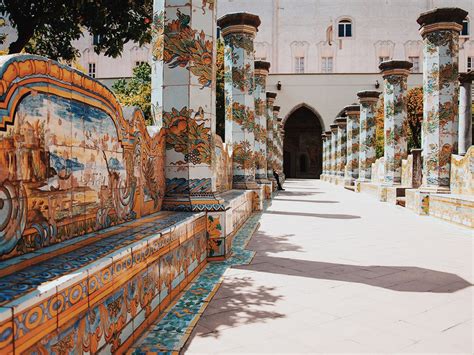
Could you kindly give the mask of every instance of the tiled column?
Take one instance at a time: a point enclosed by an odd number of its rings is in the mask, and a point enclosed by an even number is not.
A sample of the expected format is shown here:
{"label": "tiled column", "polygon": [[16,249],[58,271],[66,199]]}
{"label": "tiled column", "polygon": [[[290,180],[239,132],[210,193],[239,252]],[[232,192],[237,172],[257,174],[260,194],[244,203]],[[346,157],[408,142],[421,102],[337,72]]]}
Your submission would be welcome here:
{"label": "tiled column", "polygon": [[360,109],[360,105],[350,105],[345,107],[345,111],[347,116],[347,169],[346,184],[351,185],[359,176],[359,140],[360,128],[359,123]]}
{"label": "tiled column", "polygon": [[232,97],[226,97],[226,104],[231,106],[231,117],[227,117],[232,128],[226,129],[226,142],[231,143],[233,151],[233,187],[237,189],[257,189],[255,178],[255,105],[253,93],[254,87],[254,40],[260,21],[259,17],[248,13],[233,13],[222,17],[218,21],[218,25],[221,29],[226,48],[225,76],[232,79],[232,87],[225,92]]}
{"label": "tiled column", "polygon": [[421,27],[420,32],[424,42],[423,83],[423,95],[424,107],[422,137],[423,161],[423,184],[421,188],[432,191],[449,191],[450,179],[450,168],[451,154],[456,153],[458,146],[458,97],[459,83],[458,78],[459,34],[462,28],[462,22],[466,17],[468,13],[460,8],[438,8],[421,14],[417,21]]}
{"label": "tiled column", "polygon": [[283,183],[286,179],[286,177],[284,171],[284,165],[283,167],[284,161],[283,162],[284,156],[284,144],[285,132],[284,127],[282,122],[282,118],[278,118],[279,126],[279,168]]}
{"label": "tiled column", "polygon": [[331,176],[336,176],[337,174],[338,167],[337,152],[338,144],[337,146],[338,136],[337,138],[338,130],[338,125],[336,124],[332,124],[330,125],[331,133],[331,158],[330,156],[331,162]]}
{"label": "tiled column", "polygon": [[357,93],[360,103],[360,130],[359,139],[360,143],[359,164],[359,176],[358,181],[363,182],[369,182],[371,179],[371,173],[372,165],[376,159],[376,129],[374,113],[376,104],[381,93],[377,91],[362,91]]}
{"label": "tiled column", "polygon": [[411,62],[405,61],[390,60],[383,62],[379,65],[384,81],[384,162],[385,168],[384,185],[389,186],[397,185],[401,183],[402,167],[402,159],[407,159],[407,142],[403,127],[407,119],[407,103],[406,99],[407,83],[407,78],[413,65]]}
{"label": "tiled column", "polygon": [[256,172],[255,176],[258,183],[268,183],[267,172],[267,116],[266,93],[266,84],[268,73],[269,73],[270,63],[262,61],[256,61],[254,65],[255,69],[255,86],[254,90],[255,108],[255,154]]}
{"label": "tiled column", "polygon": [[191,0],[178,6],[161,0],[154,0],[152,60],[152,101],[155,124],[159,126],[161,119],[166,133],[166,147],[165,174],[167,187],[163,205],[163,209],[194,211],[224,209],[223,201],[216,196],[216,180],[213,170],[213,135],[215,131],[215,83],[216,73],[215,66],[216,10],[212,3],[203,4],[201,0]]}
{"label": "tiled column", "polygon": [[279,174],[280,174],[278,161],[279,159],[279,126],[278,117],[280,110],[280,106],[274,106],[273,109],[273,142],[274,140],[273,149],[274,153],[273,158],[273,169]]}
{"label": "tiled column", "polygon": [[474,78],[474,71],[469,72],[460,74],[459,78],[460,84],[459,109],[459,149],[458,153],[461,155],[465,155],[467,151],[472,144],[472,81]]}
{"label": "tiled column", "polygon": [[335,122],[338,126],[338,133],[337,137],[338,141],[337,145],[338,165],[338,169],[337,173],[339,177],[344,177],[345,168],[346,164],[347,150],[347,146],[346,141],[347,143],[346,126],[347,122],[346,118],[338,117]]}
{"label": "tiled column", "polygon": [[268,179],[274,181],[273,170],[273,162],[275,153],[274,150],[274,137],[273,133],[274,129],[274,116],[273,112],[274,108],[274,102],[277,94],[272,92],[266,92],[267,106],[266,107],[267,113],[266,117],[267,121],[267,175]]}
{"label": "tiled column", "polygon": [[327,138],[325,133],[324,132],[321,136],[323,144],[323,157],[322,155],[323,161],[323,173],[322,171],[321,179],[325,179],[324,178],[327,174]]}
{"label": "tiled column", "polygon": [[327,173],[326,180],[332,173],[332,133],[330,130],[325,132],[326,139],[327,145],[326,159],[327,163]]}

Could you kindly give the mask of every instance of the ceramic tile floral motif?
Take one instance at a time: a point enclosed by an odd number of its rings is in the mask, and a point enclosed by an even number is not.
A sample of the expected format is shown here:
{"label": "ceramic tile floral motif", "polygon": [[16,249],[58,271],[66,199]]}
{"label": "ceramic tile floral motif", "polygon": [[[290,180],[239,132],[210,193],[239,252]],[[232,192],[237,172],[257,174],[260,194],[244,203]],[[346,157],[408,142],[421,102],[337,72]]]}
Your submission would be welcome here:
{"label": "ceramic tile floral motif", "polygon": [[350,178],[355,179],[359,178],[359,135],[360,131],[359,122],[359,113],[349,112],[347,114],[347,164],[349,172]]}
{"label": "ceramic tile floral motif", "polygon": [[457,152],[458,116],[458,96],[459,84],[457,80],[458,72],[458,49],[459,33],[452,30],[441,30],[424,34],[424,54],[425,60],[424,81],[424,116],[422,132],[423,136],[422,143],[424,161],[423,180],[423,185],[429,187],[448,187],[450,179],[450,166],[451,154]]}
{"label": "ceramic tile floral motif", "polygon": [[359,164],[359,179],[362,181],[370,181],[371,175],[372,164],[375,163],[376,157],[376,152],[375,148],[376,140],[375,108],[378,98],[378,92],[367,91],[365,92],[359,92],[358,95],[360,99],[360,133],[359,137],[360,141]]}
{"label": "ceramic tile floral motif", "polygon": [[[257,132],[257,138],[261,138],[260,116],[256,122],[255,105],[253,94],[254,88],[254,49],[253,42],[260,20],[256,16],[244,13],[234,13],[219,19],[218,24],[221,28],[225,43],[225,81],[226,105],[230,105],[231,109],[226,118],[226,142],[232,145],[233,163],[233,188],[248,188],[255,184],[255,154],[258,143],[255,138],[255,132]],[[247,24],[250,30],[243,31],[238,25]],[[258,157],[260,162],[262,157]]]}
{"label": "ceramic tile floral motif", "polygon": [[407,116],[406,99],[405,95],[407,88],[407,76],[399,74],[393,74],[389,75],[384,75],[384,121],[385,143],[384,149],[385,177],[384,183],[388,185],[401,184],[402,166],[402,160],[407,158],[407,143],[403,126]]}

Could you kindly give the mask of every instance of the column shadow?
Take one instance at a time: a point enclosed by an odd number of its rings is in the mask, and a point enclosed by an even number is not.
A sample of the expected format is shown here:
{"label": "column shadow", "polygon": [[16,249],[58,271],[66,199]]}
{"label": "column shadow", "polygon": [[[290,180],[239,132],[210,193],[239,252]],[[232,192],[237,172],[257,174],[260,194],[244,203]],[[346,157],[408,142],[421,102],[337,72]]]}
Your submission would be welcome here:
{"label": "column shadow", "polygon": [[265,214],[271,214],[287,216],[313,217],[314,218],[336,219],[346,220],[349,219],[358,219],[362,218],[360,216],[344,214],[321,214],[313,213],[295,212],[273,211],[266,210]]}

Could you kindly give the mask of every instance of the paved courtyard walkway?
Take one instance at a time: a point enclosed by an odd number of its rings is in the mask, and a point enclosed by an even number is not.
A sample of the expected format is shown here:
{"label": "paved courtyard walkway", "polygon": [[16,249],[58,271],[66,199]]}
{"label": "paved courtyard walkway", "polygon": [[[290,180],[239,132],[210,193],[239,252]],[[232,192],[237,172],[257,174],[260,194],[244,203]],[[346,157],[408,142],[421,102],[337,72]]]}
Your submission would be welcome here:
{"label": "paved courtyard walkway", "polygon": [[420,217],[405,209],[378,202],[370,196],[351,192],[317,180],[288,180],[285,186],[286,190],[278,195],[261,219],[261,225],[246,248],[257,252],[250,265],[235,266],[225,272],[222,284],[197,324],[184,350],[185,354],[198,353],[446,353],[473,353],[473,236],[470,230],[428,217]]}

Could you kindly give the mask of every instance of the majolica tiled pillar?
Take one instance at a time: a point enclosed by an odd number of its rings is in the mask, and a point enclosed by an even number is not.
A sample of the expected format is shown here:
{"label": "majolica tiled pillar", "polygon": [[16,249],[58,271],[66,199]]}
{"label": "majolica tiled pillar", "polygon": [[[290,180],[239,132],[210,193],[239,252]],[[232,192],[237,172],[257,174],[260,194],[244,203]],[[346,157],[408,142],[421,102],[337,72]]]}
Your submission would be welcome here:
{"label": "majolica tiled pillar", "polygon": [[345,107],[345,111],[347,116],[347,169],[346,184],[351,185],[359,176],[359,140],[360,128],[359,123],[360,109],[360,105],[350,105]]}
{"label": "majolica tiled pillar", "polygon": [[324,132],[321,136],[323,145],[323,152],[322,156],[323,162],[323,169],[321,177],[323,179],[324,177],[327,173],[327,138],[325,133]]}
{"label": "majolica tiled pillar", "polygon": [[346,141],[347,143],[346,128],[347,120],[343,117],[338,117],[335,121],[338,127],[337,144],[337,154],[338,168],[337,175],[344,178],[345,166],[346,166],[347,148]]}
{"label": "majolica tiled pillar", "polygon": [[331,174],[332,176],[336,176],[338,171],[338,161],[337,156],[338,144],[338,125],[336,124],[332,124],[330,125],[331,133]]}
{"label": "majolica tiled pillar", "polygon": [[231,129],[226,129],[226,142],[232,144],[233,154],[233,187],[237,189],[257,189],[255,178],[255,104],[253,93],[254,87],[254,40],[260,21],[258,16],[246,13],[233,13],[222,17],[218,21],[218,25],[221,29],[226,48],[225,76],[232,79],[232,88],[225,91],[230,97],[226,98],[227,105],[231,105],[231,117],[226,118],[231,122]]}
{"label": "majolica tiled pillar", "polygon": [[[202,0],[192,0],[178,6],[164,1],[154,0],[152,62],[152,102],[155,122],[158,126],[161,119],[166,133],[166,156],[165,160],[166,194],[163,205],[163,209],[192,211],[213,210],[220,210],[224,208],[223,201],[216,196],[216,179],[212,170],[214,153],[213,136],[215,129],[215,85],[216,71],[215,67],[216,49],[215,45],[216,33],[216,10],[214,4],[208,2],[203,5]],[[194,11],[198,6],[200,11]]]}
{"label": "majolica tiled pillar", "polygon": [[401,183],[402,167],[402,159],[407,159],[407,142],[403,126],[407,119],[407,103],[406,99],[407,83],[407,78],[413,65],[411,62],[405,61],[392,60],[383,62],[379,65],[384,81],[384,166],[385,168],[384,185],[391,186],[396,185]]}
{"label": "majolica tiled pillar", "polygon": [[275,154],[274,149],[274,137],[273,133],[274,129],[274,104],[277,94],[272,92],[267,92],[266,95],[267,104],[266,109],[267,113],[266,117],[267,121],[267,176],[269,180],[275,180],[273,174],[273,162]]}
{"label": "majolica tiled pillar", "polygon": [[283,162],[284,156],[284,145],[285,131],[283,125],[282,118],[278,118],[279,124],[279,168],[282,178],[283,183],[286,179],[286,177],[284,171],[284,160]]}
{"label": "majolica tiled pillar", "polygon": [[278,161],[279,161],[279,124],[278,117],[280,110],[280,106],[273,106],[273,169],[279,174],[280,174]]}
{"label": "majolica tiled pillar", "polygon": [[325,132],[326,139],[327,145],[326,159],[327,163],[327,176],[330,176],[332,173],[332,130],[331,132],[330,130]]}
{"label": "majolica tiled pillar", "polygon": [[255,154],[256,172],[255,176],[258,183],[264,183],[268,182],[267,169],[267,123],[266,84],[268,73],[269,73],[270,63],[263,61],[256,61],[254,65],[255,69],[255,86],[254,90],[255,108]]}
{"label": "majolica tiled pillar", "polygon": [[460,8],[438,8],[421,14],[417,21],[421,27],[420,31],[424,42],[423,85],[424,106],[422,135],[423,173],[423,183],[421,188],[436,191],[444,191],[449,190],[450,180],[450,168],[451,154],[456,153],[458,146],[458,93],[459,89],[458,70],[459,33],[462,28],[462,23],[468,13]]}
{"label": "majolica tiled pillar", "polygon": [[371,173],[372,165],[376,159],[376,136],[375,111],[375,107],[381,92],[375,91],[362,91],[357,93],[360,103],[360,113],[359,156],[359,176],[358,181],[363,182],[369,182],[371,179]]}
{"label": "majolica tiled pillar", "polygon": [[458,154],[465,155],[469,148],[472,144],[472,81],[474,78],[474,71],[469,72],[460,74],[459,78],[460,84],[459,107],[459,145]]}

